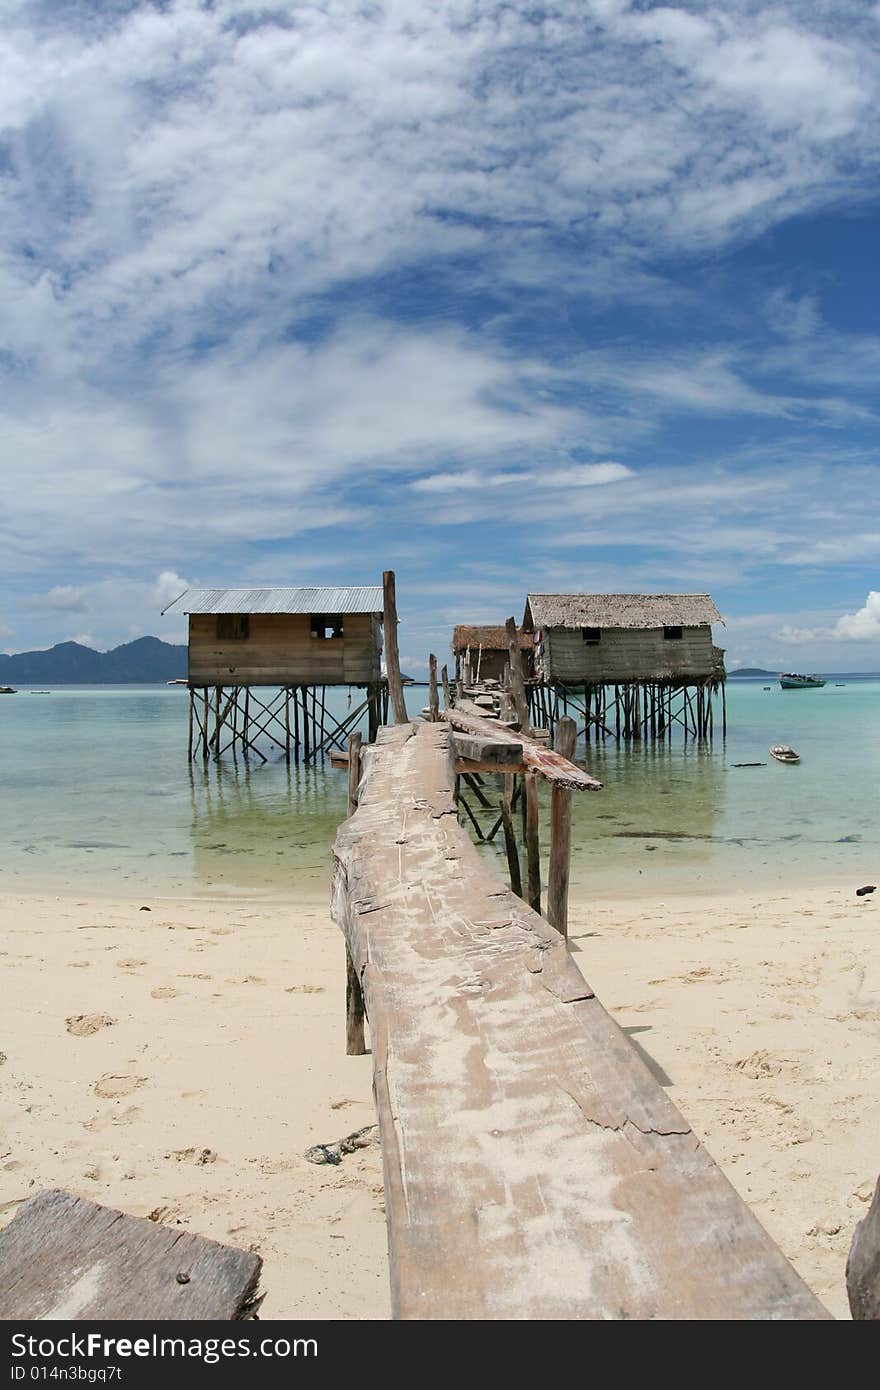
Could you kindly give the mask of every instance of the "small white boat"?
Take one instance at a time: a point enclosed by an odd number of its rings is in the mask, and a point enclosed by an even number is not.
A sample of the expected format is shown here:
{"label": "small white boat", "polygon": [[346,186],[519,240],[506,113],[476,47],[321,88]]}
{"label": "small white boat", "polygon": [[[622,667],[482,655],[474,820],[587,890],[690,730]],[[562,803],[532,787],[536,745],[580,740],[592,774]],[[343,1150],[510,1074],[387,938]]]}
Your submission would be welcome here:
{"label": "small white boat", "polygon": [[769,751],[772,757],[781,762],[786,763],[799,763],[801,757],[794,749],[787,745],[772,745]]}

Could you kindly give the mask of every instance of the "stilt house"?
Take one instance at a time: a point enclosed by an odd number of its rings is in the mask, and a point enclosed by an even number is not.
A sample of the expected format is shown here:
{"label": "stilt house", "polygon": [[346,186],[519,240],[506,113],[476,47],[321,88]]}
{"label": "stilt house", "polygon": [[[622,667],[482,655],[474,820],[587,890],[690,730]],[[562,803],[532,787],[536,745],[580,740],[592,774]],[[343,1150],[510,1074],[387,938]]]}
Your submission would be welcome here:
{"label": "stilt house", "polygon": [[[189,741],[190,757],[219,758],[226,752],[266,757],[257,744],[260,739],[279,748],[288,760],[316,762],[342,743],[364,712],[368,717],[370,741],[387,713],[388,688],[382,672],[383,589],[379,585],[344,588],[188,589],[163,611],[189,616],[188,681],[190,696]],[[366,688],[364,702],[342,714],[328,706],[324,691],[333,685]]]}
{"label": "stilt house", "polygon": [[535,594],[528,595],[522,629],[532,634],[537,675],[549,684],[623,684],[631,682],[674,682],[691,683],[724,678],[723,651],[713,645],[711,623],[723,621],[709,594]]}
{"label": "stilt house", "polygon": [[191,686],[250,686],[345,685],[364,686],[381,679],[383,593],[380,585],[348,588],[189,589],[163,611],[189,615],[188,681]]}

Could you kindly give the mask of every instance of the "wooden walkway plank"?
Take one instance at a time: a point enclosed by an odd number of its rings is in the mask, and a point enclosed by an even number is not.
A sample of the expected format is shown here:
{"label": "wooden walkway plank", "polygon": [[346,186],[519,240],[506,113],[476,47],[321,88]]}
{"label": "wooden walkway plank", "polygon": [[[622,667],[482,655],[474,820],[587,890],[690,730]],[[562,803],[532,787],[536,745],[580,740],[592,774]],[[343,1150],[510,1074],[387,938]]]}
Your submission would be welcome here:
{"label": "wooden walkway plank", "polygon": [[484,739],[499,739],[506,743],[517,741],[522,746],[522,760],[529,769],[539,774],[552,783],[574,790],[601,790],[602,783],[555,751],[547,748],[537,740],[520,732],[516,733],[497,723],[454,707],[441,712],[441,720],[445,721],[457,732],[478,736]]}
{"label": "wooden walkway plank", "polygon": [[235,1320],[248,1313],[259,1279],[262,1261],[256,1254],[228,1247],[175,1228],[124,1214],[62,1191],[44,1191],[25,1202],[0,1235],[0,1320],[156,1320]]}
{"label": "wooden walkway plank", "polygon": [[482,862],[455,815],[450,727],[428,723],[380,730],[378,743],[366,751],[358,812],[340,827],[336,842],[333,911],[363,982],[371,1035],[386,1192],[393,1308],[397,1318],[464,1319],[820,1319],[828,1316],[736,1193],[580,974],[561,935],[503,886]]}

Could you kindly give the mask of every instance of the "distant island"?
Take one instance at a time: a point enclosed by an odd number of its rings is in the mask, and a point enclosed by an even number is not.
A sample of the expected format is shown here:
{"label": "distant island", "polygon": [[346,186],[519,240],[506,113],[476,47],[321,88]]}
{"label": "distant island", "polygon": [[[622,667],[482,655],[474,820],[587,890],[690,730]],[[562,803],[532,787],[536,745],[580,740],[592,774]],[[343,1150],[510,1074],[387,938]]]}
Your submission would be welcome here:
{"label": "distant island", "polygon": [[776,677],[778,673],[760,668],[739,668],[739,669],[728,671],[728,679],[736,677]]}
{"label": "distant island", "polygon": [[0,656],[0,684],[87,684],[160,683],[187,677],[187,646],[167,643],[152,636],[145,636],[102,653],[75,642],[60,643],[49,649]]}

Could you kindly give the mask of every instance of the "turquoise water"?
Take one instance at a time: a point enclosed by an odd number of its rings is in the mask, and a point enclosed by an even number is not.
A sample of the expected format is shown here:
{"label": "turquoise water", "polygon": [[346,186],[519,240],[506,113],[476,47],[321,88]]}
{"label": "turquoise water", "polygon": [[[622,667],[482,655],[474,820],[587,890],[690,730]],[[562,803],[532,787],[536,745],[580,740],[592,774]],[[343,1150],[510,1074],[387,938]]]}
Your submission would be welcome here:
{"label": "turquoise water", "polygon": [[[325,892],[334,829],[346,810],[347,777],[341,770],[289,768],[283,761],[189,765],[187,758],[187,697],[182,687],[67,687],[45,695],[0,696],[0,746],[3,792],[0,802],[0,871],[7,889],[114,892],[132,896],[253,892],[284,895],[303,887]],[[729,683],[727,737],[706,750],[676,737],[670,747],[589,745],[588,766],[606,784],[602,793],[574,797],[573,885],[600,896],[799,885],[844,879],[856,883],[880,881],[877,787],[880,782],[880,681],[856,681],[815,691],[765,691],[761,680]],[[768,757],[772,742],[790,742],[802,755],[801,765],[785,768]],[[347,708],[348,691],[331,695],[340,714]],[[409,691],[411,710],[419,710],[426,692]],[[763,767],[735,768],[738,762],[762,762]]]}

